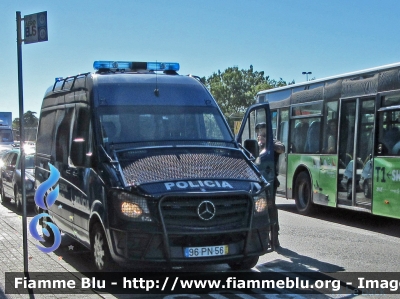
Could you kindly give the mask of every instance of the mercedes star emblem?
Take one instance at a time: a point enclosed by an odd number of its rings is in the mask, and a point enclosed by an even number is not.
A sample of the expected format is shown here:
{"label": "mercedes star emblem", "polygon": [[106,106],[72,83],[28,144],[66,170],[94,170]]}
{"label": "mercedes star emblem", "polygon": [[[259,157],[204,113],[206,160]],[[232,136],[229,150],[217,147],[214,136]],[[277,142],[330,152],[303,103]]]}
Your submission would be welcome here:
{"label": "mercedes star emblem", "polygon": [[200,219],[207,221],[212,219],[215,215],[216,214],[216,210],[215,206],[211,201],[205,200],[200,203],[197,208],[197,212]]}

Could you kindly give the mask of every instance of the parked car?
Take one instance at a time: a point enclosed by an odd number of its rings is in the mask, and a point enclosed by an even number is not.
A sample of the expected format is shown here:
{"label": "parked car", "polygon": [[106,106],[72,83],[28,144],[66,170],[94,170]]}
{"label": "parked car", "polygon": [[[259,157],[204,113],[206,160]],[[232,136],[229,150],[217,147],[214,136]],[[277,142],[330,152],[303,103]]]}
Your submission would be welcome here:
{"label": "parked car", "polygon": [[373,171],[372,164],[372,160],[369,160],[365,165],[362,171],[361,178],[359,183],[360,187],[364,192],[364,194],[366,198],[371,198],[372,192],[372,169]]}
{"label": "parked car", "polygon": [[[347,199],[351,199],[352,197],[352,190],[353,170],[353,165],[354,161],[352,159],[348,164],[343,174],[343,179],[342,177],[341,183],[342,187],[346,190],[347,194]],[[358,159],[357,158],[356,171],[356,192],[360,191],[359,187],[359,183],[363,166],[363,162]]]}
{"label": "parked car", "polygon": [[[1,185],[1,195],[2,201],[9,201],[12,199],[16,202],[17,211],[22,209],[21,169],[21,153],[19,149],[13,149],[5,154],[2,159],[3,163],[1,167],[0,183]],[[26,199],[27,205],[34,205],[34,193],[35,195],[34,186],[34,150],[25,151],[25,181]]]}

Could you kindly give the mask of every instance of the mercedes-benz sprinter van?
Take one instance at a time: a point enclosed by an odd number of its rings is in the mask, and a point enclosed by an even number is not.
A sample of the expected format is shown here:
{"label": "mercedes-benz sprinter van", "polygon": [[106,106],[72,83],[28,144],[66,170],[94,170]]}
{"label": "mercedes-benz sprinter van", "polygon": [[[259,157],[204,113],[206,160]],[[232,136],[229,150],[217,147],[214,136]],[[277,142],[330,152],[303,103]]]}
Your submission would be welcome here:
{"label": "mercedes-benz sprinter van", "polygon": [[254,127],[258,121],[270,124],[268,104],[258,104],[247,112],[239,136],[235,138],[217,104],[205,86],[195,77],[178,75],[179,63],[162,63],[97,61],[93,64],[96,71],[58,79],[46,91],[41,108],[36,147],[36,188],[50,176],[50,164],[59,171],[60,177],[57,183],[59,192],[56,202],[47,208],[48,217],[41,224],[50,228],[45,223],[50,220],[63,232],[91,249],[94,264],[97,270],[106,270],[112,261],[120,264],[161,263],[169,266],[194,264],[227,263],[234,269],[248,269],[256,264],[259,256],[271,251],[270,238],[271,218],[268,212],[272,202],[273,162],[272,128],[268,126],[268,149],[262,174],[253,163],[257,155]]}

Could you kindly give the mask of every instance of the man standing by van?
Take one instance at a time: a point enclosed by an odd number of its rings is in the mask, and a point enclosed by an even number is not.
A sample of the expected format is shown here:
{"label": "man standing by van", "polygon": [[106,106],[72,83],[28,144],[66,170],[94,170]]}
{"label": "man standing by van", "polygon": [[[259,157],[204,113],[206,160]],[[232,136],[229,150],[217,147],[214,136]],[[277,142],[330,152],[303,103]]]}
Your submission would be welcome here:
{"label": "man standing by van", "polygon": [[[279,155],[285,152],[285,147],[283,143],[276,139],[274,139],[274,153],[275,171],[274,182],[273,199],[272,215],[272,219],[276,221],[276,223],[272,229],[272,242],[275,247],[280,247],[279,237],[278,239],[279,232],[278,211],[275,203],[276,195],[277,188],[279,187],[280,183],[278,179],[278,167]],[[259,156],[262,156],[266,151],[266,123],[260,123],[256,125],[255,129],[259,146]]]}

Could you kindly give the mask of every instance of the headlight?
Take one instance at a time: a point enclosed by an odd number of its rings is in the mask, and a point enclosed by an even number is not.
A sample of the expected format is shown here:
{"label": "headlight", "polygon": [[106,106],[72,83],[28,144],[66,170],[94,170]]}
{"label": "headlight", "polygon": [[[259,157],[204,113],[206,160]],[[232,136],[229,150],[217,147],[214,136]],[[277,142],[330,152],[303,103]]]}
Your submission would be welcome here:
{"label": "headlight", "polygon": [[123,215],[132,219],[136,221],[152,221],[152,220],[147,204],[147,200],[143,198],[129,193],[123,192],[114,192],[113,197],[117,199],[116,203],[117,203],[116,207]]}
{"label": "headlight", "polygon": [[262,192],[258,195],[254,197],[255,213],[261,213],[267,211],[268,206],[267,199],[267,195],[265,191],[263,192]]}
{"label": "headlight", "polygon": [[28,192],[29,191],[33,189],[33,183],[29,180],[25,180],[25,188]]}
{"label": "headlight", "polygon": [[141,207],[136,203],[126,202],[122,202],[121,209],[122,213],[127,216],[130,217],[136,218],[140,217],[143,213],[143,211]]}

